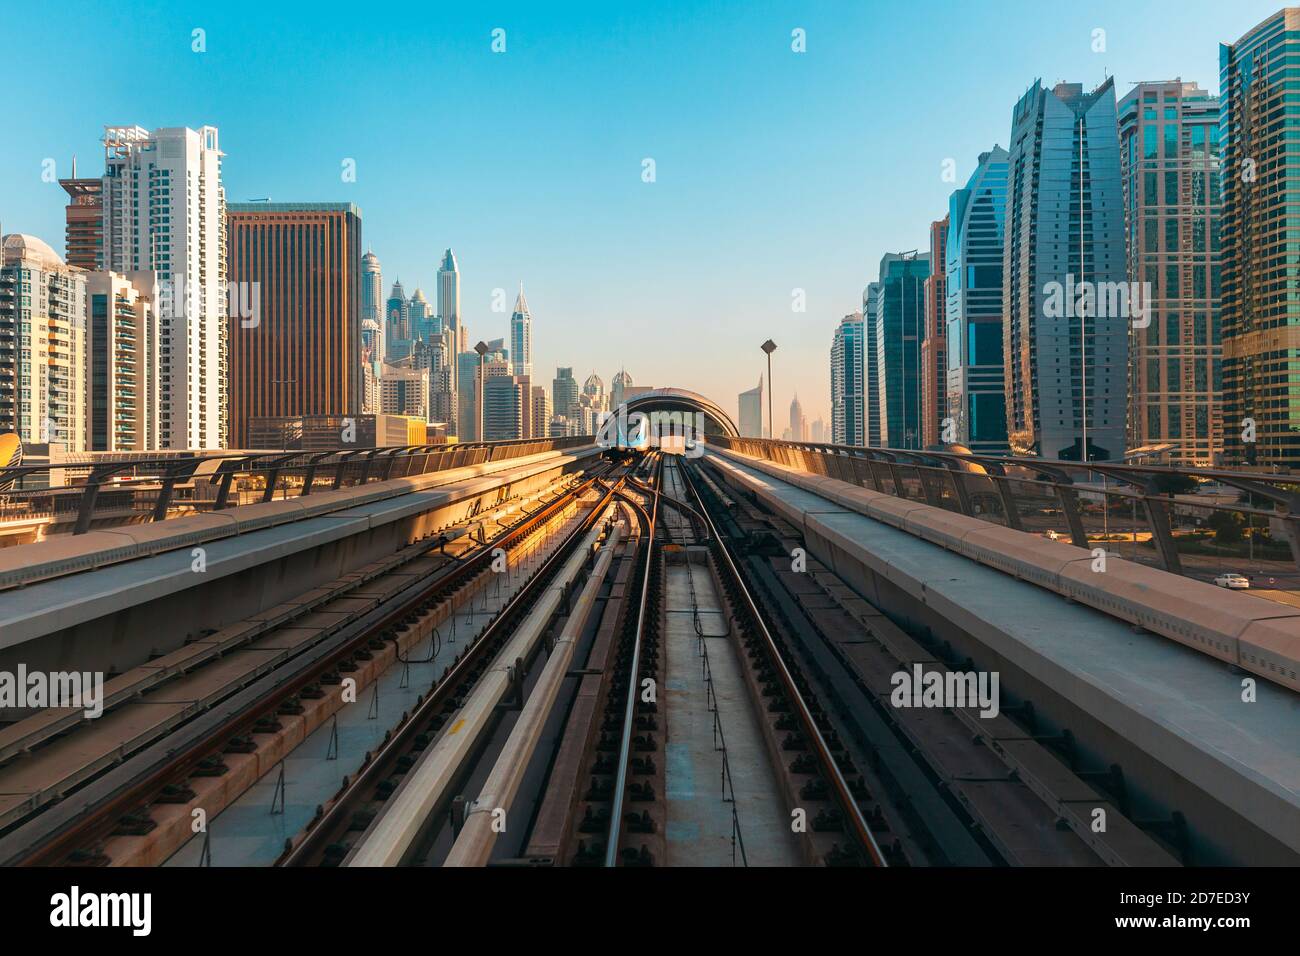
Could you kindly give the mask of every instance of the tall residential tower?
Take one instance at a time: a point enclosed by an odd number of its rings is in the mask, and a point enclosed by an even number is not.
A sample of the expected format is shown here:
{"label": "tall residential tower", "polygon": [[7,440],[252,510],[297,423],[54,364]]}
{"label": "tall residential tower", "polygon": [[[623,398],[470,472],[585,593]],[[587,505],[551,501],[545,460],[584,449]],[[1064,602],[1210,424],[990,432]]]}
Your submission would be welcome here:
{"label": "tall residential tower", "polygon": [[964,187],[954,191],[949,200],[950,226],[946,246],[946,290],[947,414],[953,419],[955,442],[982,454],[1005,454],[1007,450],[1006,410],[1003,350],[1003,247],[1005,230],[1007,151],[998,146],[980,155],[976,168]]}
{"label": "tall residential tower", "polygon": [[1119,103],[1121,149],[1124,180],[1129,276],[1151,290],[1144,314],[1131,322],[1128,425],[1128,447],[1159,456],[1156,460],[1182,466],[1211,467],[1222,455],[1220,312],[1219,299],[1220,276],[1219,101],[1194,83],[1172,81],[1137,84]]}
{"label": "tall residential tower", "polygon": [[1295,382],[1300,379],[1300,270],[1296,263],[1296,210],[1300,208],[1300,142],[1295,135],[1294,118],[1300,108],[1300,7],[1281,10],[1235,42],[1220,46],[1220,146],[1222,150],[1222,295],[1223,429],[1226,464],[1288,469],[1300,468],[1300,402],[1295,401]]}
{"label": "tall residential tower", "polygon": [[227,309],[224,190],[221,181],[221,154],[216,127],[144,129],[138,126],[105,127],[105,170],[102,193],[102,269],[122,274],[156,271],[160,287],[160,447],[177,449],[212,449],[224,446],[228,432],[226,383],[228,375],[225,328]]}
{"label": "tall residential tower", "polygon": [[1124,456],[1129,312],[1109,293],[1088,297],[1085,290],[1127,287],[1123,206],[1116,105],[1112,78],[1088,94],[1080,84],[1060,83],[1049,91],[1037,81],[1014,107],[1009,157],[1003,303],[1007,422],[1012,453],[1064,460],[1118,460]]}

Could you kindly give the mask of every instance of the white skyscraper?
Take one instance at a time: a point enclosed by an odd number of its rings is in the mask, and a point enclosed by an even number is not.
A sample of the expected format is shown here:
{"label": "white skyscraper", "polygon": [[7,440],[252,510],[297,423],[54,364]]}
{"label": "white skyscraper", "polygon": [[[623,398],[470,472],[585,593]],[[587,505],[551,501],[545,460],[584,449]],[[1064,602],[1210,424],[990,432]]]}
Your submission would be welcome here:
{"label": "white skyscraper", "polygon": [[385,315],[385,303],[382,291],[382,269],[380,260],[369,250],[362,258],[361,318],[363,345],[368,344],[371,349],[372,357],[382,362],[386,358],[383,330],[383,323]]}
{"label": "white skyscraper", "polygon": [[437,275],[437,315],[441,318],[443,327],[453,332],[452,350],[457,353],[468,349],[466,334],[461,324],[460,307],[460,276],[457,262],[453,250],[447,248]]}
{"label": "white skyscraper", "polygon": [[521,281],[518,296],[510,322],[511,343],[510,350],[514,372],[516,375],[532,378],[532,318],[525,299]]}
{"label": "white skyscraper", "polygon": [[103,269],[121,273],[156,271],[161,289],[159,316],[161,382],[159,408],[160,447],[168,448],[219,448],[226,442],[227,412],[225,206],[217,128],[163,128],[150,132],[140,127],[105,127],[105,169],[103,193]]}

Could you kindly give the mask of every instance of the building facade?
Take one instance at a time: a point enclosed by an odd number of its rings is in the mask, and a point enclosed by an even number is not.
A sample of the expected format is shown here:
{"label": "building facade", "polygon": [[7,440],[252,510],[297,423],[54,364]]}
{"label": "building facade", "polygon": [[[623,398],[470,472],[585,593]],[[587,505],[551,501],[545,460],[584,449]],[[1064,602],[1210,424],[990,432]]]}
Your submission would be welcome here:
{"label": "building facade", "polygon": [[400,280],[395,281],[385,305],[386,312],[385,331],[385,349],[386,359],[391,362],[408,357],[412,349],[413,339],[409,314],[409,303]]}
{"label": "building facade", "polygon": [[361,319],[363,335],[363,346],[370,348],[372,359],[383,361],[386,356],[383,330],[386,307],[382,291],[382,267],[379,259],[371,251],[367,251],[361,260]]}
{"label": "building facade", "polygon": [[1222,282],[1221,293],[1224,456],[1228,465],[1280,469],[1300,469],[1300,404],[1293,384],[1300,380],[1300,270],[1296,265],[1296,211],[1300,206],[1300,141],[1295,138],[1290,117],[1300,110],[1300,7],[1280,10],[1233,43],[1220,46],[1220,147],[1222,151]]}
{"label": "building facade", "polygon": [[31,236],[13,233],[0,239],[0,433],[15,432],[23,444],[63,443],[67,452],[89,451],[87,302],[85,272],[68,266],[44,241]]}
{"label": "building facade", "polygon": [[159,448],[159,332],[157,311],[158,289],[155,273],[142,272],[124,276],[109,272],[86,273],[89,347],[89,451],[145,451]]}
{"label": "building facade", "polygon": [[921,346],[925,317],[924,283],[930,272],[929,254],[887,254],[881,259],[879,286],[874,318],[878,400],[881,447],[912,449],[921,447]]}
{"label": "building facade", "polygon": [[1109,79],[1088,94],[1080,84],[1061,83],[1049,90],[1036,82],[1014,107],[1008,162],[1008,186],[1004,259],[1004,344],[1008,441],[1013,454],[1065,460],[1116,460],[1124,457],[1129,313],[1118,297],[1102,290],[1127,289],[1122,188],[1114,82]]}
{"label": "building facade", "polygon": [[1130,323],[1127,448],[1140,451],[1167,446],[1160,457],[1170,464],[1209,468],[1222,458],[1220,299],[1220,203],[1219,101],[1195,84],[1176,81],[1137,84],[1118,104],[1129,276],[1148,290],[1144,313]]}
{"label": "building facade", "polygon": [[105,127],[105,172],[102,189],[102,251],[99,268],[121,274],[152,270],[159,276],[160,382],[159,403],[161,446],[174,449],[213,449],[223,447],[228,437],[228,361],[226,352],[227,276],[224,191],[221,180],[221,154],[216,127],[144,129],[137,127]]}
{"label": "building facade", "polygon": [[863,347],[863,365],[865,369],[864,424],[864,444],[873,447],[881,447],[880,380],[878,362],[876,315],[881,287],[879,282],[872,282],[865,286],[862,297],[862,314],[864,318]]}
{"label": "building facade", "polygon": [[379,382],[380,412],[390,414],[406,416],[424,421],[428,420],[429,374],[427,369],[412,368],[408,365],[386,365],[382,368]]}
{"label": "building facade", "polygon": [[925,316],[921,349],[922,374],[921,393],[921,420],[922,442],[925,447],[938,445],[944,432],[943,421],[948,416],[946,394],[946,245],[949,228],[949,216],[933,222],[930,229],[930,273],[924,281]]}
{"label": "building facade", "polygon": [[999,146],[979,155],[977,167],[963,188],[954,191],[949,201],[949,229],[946,246],[946,373],[947,407],[956,443],[978,453],[995,455],[1008,453],[1003,338],[1003,252],[1005,228],[1008,153]]}
{"label": "building facade", "polygon": [[765,392],[763,379],[761,375],[755,388],[739,393],[738,400],[738,427],[743,437],[765,438],[769,437],[763,423],[766,415],[765,408]]}
{"label": "building facade", "polygon": [[567,419],[572,417],[577,406],[580,390],[573,373],[572,367],[558,367],[552,385],[552,407],[555,415],[563,416]]}
{"label": "building facade", "polygon": [[70,199],[66,209],[65,258],[68,265],[90,271],[96,271],[102,267],[103,227],[103,178],[78,178],[74,156],[71,178],[58,180]]}
{"label": "building facade", "polygon": [[865,414],[865,325],[862,313],[852,313],[842,319],[833,336],[830,360],[831,386],[831,444],[860,446],[865,444],[866,427]]}
{"label": "building facade", "polygon": [[486,378],[484,384],[484,413],[483,424],[485,441],[501,441],[529,437],[532,406],[531,384],[526,377],[511,375],[493,375]]}
{"label": "building facade", "polygon": [[510,352],[515,373],[531,379],[533,346],[532,335],[532,318],[524,294],[522,282],[510,321]]}
{"label": "building facade", "polygon": [[230,205],[227,213],[230,280],[242,303],[256,304],[254,316],[232,315],[229,322],[231,439],[234,447],[248,447],[250,418],[358,414],[362,406],[361,365],[361,211],[352,203],[251,203]]}

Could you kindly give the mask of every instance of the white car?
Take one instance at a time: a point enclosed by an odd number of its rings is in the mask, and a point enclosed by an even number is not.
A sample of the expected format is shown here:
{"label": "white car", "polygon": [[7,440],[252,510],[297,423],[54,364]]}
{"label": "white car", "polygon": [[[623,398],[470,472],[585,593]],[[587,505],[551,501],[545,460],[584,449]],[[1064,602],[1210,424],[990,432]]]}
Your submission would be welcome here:
{"label": "white car", "polygon": [[1248,589],[1250,585],[1248,578],[1240,574],[1234,573],[1225,573],[1215,577],[1214,582],[1217,586],[1230,589]]}

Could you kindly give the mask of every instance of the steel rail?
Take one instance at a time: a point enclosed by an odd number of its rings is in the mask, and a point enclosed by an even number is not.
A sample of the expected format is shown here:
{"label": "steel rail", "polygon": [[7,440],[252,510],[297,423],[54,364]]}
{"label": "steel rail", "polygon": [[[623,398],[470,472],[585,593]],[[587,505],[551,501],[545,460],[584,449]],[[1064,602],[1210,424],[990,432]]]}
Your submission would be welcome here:
{"label": "steel rail", "polygon": [[658,516],[663,464],[661,456],[658,464],[659,478],[656,482],[649,510],[649,528],[643,539],[645,543],[645,566],[632,653],[618,764],[611,807],[609,836],[607,841],[604,866],[611,867],[618,865],[619,841],[623,824],[622,820],[636,703],[638,691],[637,678],[639,674],[642,640],[647,622],[646,617],[651,580],[654,566],[653,555],[655,533]]}
{"label": "steel rail", "polygon": [[[123,814],[147,802],[150,796],[194,767],[207,756],[222,752],[230,738],[247,732],[262,712],[275,708],[310,685],[378,633],[402,621],[436,592],[469,581],[492,557],[493,548],[512,545],[593,484],[595,477],[575,486],[462,559],[446,566],[446,572],[395,597],[391,611],[381,606],[358,620],[359,632],[351,635],[345,630],[284,663],[214,707],[130,757],[103,776],[72,792],[65,800],[9,832],[0,842],[0,861],[5,865],[52,865],[114,827]],[[48,828],[15,854],[4,853],[10,843],[29,826]],[[430,538],[428,551],[439,547],[439,540]]]}
{"label": "steel rail", "polygon": [[790,699],[795,706],[802,724],[830,778],[831,785],[859,842],[866,850],[875,865],[883,867],[888,865],[878,844],[859,808],[812,715],[811,711],[799,690],[774,638],[764,622],[760,610],[727,546],[707,512],[687,469],[683,467],[680,471],[686,486],[695,499],[719,554],[768,650],[770,658]]}
{"label": "steel rail", "polygon": [[[482,634],[451,667],[411,713],[371,757],[362,768],[334,798],[323,814],[312,821],[298,843],[280,856],[275,866],[290,867],[309,866],[338,835],[348,831],[355,806],[370,802],[361,795],[372,792],[378,781],[391,775],[391,767],[400,755],[407,752],[416,733],[446,702],[451,692],[485,654],[491,653],[494,638],[513,624],[513,613],[531,604],[536,591],[546,586],[552,573],[567,556],[569,551],[595,524],[621,484],[621,479],[600,500],[492,620]],[[597,484],[594,478],[581,486],[585,489]]]}

